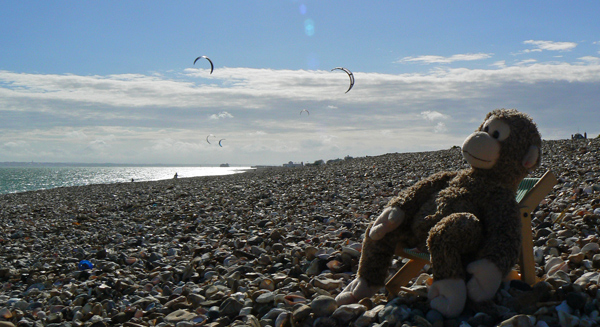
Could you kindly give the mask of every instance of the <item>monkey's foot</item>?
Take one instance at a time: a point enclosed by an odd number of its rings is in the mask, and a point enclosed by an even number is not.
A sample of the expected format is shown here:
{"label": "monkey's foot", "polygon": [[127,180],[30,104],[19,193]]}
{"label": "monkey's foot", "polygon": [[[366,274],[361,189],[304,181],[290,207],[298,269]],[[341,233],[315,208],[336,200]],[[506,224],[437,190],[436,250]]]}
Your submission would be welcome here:
{"label": "monkey's foot", "polygon": [[493,298],[500,286],[502,279],[502,274],[497,266],[487,259],[481,259],[470,263],[467,267],[467,271],[473,275],[467,284],[467,289],[469,298],[477,302],[482,301],[489,300]]}
{"label": "monkey's foot", "polygon": [[348,304],[355,303],[361,300],[361,299],[373,296],[378,290],[381,287],[377,286],[369,286],[369,284],[363,277],[358,277],[349,284],[346,287],[343,291],[336,296],[336,301],[338,305],[343,305]]}
{"label": "monkey's foot", "polygon": [[457,317],[463,310],[466,302],[467,292],[465,281],[461,279],[445,279],[443,280],[435,281],[430,287],[428,293],[431,308],[436,310],[446,317]]}

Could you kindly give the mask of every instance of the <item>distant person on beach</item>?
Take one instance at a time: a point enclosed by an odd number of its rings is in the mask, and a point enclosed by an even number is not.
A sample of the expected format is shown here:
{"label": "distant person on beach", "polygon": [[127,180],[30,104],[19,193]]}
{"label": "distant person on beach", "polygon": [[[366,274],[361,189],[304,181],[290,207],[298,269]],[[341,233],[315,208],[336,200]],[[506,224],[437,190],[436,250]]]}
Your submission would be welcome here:
{"label": "distant person on beach", "polygon": [[174,179],[177,179],[178,177],[177,171],[174,176]]}
{"label": "distant person on beach", "polygon": [[132,177],[131,182],[134,182],[134,178],[133,179]]}

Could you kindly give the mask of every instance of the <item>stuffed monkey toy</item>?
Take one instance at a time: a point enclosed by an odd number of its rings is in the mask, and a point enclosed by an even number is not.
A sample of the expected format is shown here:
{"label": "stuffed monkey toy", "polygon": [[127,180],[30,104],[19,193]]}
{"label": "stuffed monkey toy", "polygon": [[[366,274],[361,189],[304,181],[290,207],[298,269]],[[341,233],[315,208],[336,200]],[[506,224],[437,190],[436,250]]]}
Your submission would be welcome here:
{"label": "stuffed monkey toy", "polygon": [[515,198],[518,185],[528,173],[539,165],[541,158],[541,137],[535,124],[528,115],[512,109],[497,109],[487,114],[485,120],[474,133],[467,137],[462,146],[463,156],[471,167],[461,171],[436,173],[404,190],[391,200],[381,214],[366,230],[356,279],[351,282],[336,298],[337,304],[348,304],[373,295],[383,286],[397,244],[430,252],[434,282],[428,289],[429,305],[447,317],[458,316],[464,308],[467,298],[477,302],[492,299],[504,278],[517,262],[521,244],[521,224],[518,205]]}

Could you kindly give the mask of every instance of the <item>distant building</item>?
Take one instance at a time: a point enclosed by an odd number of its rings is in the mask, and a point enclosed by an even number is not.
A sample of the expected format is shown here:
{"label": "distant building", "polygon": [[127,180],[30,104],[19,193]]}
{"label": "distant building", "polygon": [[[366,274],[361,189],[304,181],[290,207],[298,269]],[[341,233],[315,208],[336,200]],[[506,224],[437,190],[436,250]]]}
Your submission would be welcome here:
{"label": "distant building", "polygon": [[574,140],[578,140],[587,139],[587,134],[585,131],[584,135],[583,135],[579,133],[577,133],[573,135],[571,135],[571,139]]}
{"label": "distant building", "polygon": [[291,161],[290,160],[287,164],[283,164],[283,167],[293,168],[296,167],[300,167],[304,166],[303,162],[297,163],[295,163]]}

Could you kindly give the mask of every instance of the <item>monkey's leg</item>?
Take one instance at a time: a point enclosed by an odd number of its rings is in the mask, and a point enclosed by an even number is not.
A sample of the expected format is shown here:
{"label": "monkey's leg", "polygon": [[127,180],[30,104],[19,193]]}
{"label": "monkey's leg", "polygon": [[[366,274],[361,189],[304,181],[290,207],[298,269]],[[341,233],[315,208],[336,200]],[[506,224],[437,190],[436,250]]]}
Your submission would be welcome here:
{"label": "monkey's leg", "polygon": [[434,277],[434,281],[429,290],[428,295],[431,307],[439,311],[446,317],[458,316],[462,311],[466,302],[467,292],[465,281],[465,267],[462,261],[463,255],[476,251],[478,246],[481,242],[481,223],[472,213],[455,213],[441,220],[430,232],[428,240],[428,247],[430,252]]}
{"label": "monkey's leg", "polygon": [[428,247],[431,257],[434,280],[449,279],[449,278],[462,279],[466,278],[465,266],[462,260],[463,255],[476,252],[482,241],[482,227],[478,218],[474,215],[470,213],[455,213],[446,217],[439,222],[431,229],[428,239]]}

